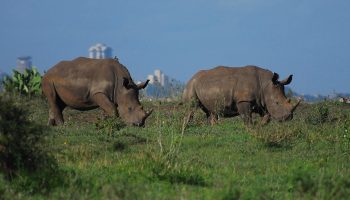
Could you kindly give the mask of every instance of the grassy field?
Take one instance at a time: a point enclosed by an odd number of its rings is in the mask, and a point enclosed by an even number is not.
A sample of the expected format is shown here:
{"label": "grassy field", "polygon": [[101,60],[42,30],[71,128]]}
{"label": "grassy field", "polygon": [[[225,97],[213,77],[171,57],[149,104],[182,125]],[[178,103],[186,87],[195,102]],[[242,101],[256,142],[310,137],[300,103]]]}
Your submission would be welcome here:
{"label": "grassy field", "polygon": [[[196,112],[193,121],[183,131],[183,120],[188,110],[183,106],[177,106],[177,103],[144,102],[146,108],[153,108],[154,112],[146,122],[146,128],[123,127],[119,120],[102,120],[104,114],[99,110],[83,112],[65,109],[64,115],[66,122],[64,126],[56,127],[44,127],[46,136],[42,147],[54,158],[55,163],[51,163],[50,170],[31,174],[21,174],[11,181],[7,181],[4,177],[0,177],[0,199],[350,199],[350,106],[331,102],[312,104],[304,103],[297,109],[293,120],[285,123],[272,122],[265,126],[260,126],[257,120],[254,126],[246,127],[240,118],[221,118],[218,125],[211,126],[206,123],[205,114],[200,111]],[[47,102],[39,98],[18,100],[29,109],[29,120],[45,126],[47,120]]]}

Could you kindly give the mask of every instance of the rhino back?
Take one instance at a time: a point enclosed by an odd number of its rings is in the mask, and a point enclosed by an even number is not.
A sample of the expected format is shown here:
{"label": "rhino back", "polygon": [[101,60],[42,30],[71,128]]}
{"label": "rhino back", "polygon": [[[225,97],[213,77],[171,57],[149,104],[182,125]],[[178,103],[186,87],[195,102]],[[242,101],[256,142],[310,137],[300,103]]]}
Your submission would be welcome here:
{"label": "rhino back", "polygon": [[116,74],[120,71],[125,71],[123,70],[118,70],[119,64],[112,59],[101,60],[84,58],[78,58],[71,61],[63,61],[59,63],[52,68],[45,74],[44,79],[53,84],[58,96],[69,106],[76,108],[80,108],[96,106],[91,100],[91,96],[100,92],[106,94],[110,99],[114,98],[113,94],[116,86]]}
{"label": "rhino back", "polygon": [[201,73],[196,77],[195,90],[197,96],[200,101],[207,109],[212,111],[216,110],[220,107],[223,107],[223,109],[231,109],[235,107],[235,103],[242,101],[252,101],[256,99],[258,95],[259,87],[259,83],[258,70],[260,69],[254,66],[238,67],[230,67],[218,66],[218,67],[205,71]]}

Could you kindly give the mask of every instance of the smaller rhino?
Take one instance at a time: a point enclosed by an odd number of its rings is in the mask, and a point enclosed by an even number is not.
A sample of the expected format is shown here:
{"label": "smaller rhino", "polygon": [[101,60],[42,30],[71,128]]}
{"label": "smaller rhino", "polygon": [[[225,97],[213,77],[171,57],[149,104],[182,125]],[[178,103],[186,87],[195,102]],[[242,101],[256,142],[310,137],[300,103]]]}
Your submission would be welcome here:
{"label": "smaller rhino", "polygon": [[[286,98],[284,88],[284,86],[289,84],[292,80],[292,75],[283,80],[279,81],[279,75],[268,70],[260,68],[256,66],[232,67],[219,66],[209,70],[201,70],[193,76],[187,84],[182,97],[182,103],[194,102],[196,108],[200,108],[205,112],[207,117],[211,124],[215,124],[218,119],[218,115],[229,117],[240,115],[246,124],[252,124],[252,113],[257,113],[263,118],[262,123],[267,123],[271,117],[279,121],[291,120],[293,116],[294,111],[300,102],[299,100],[295,105],[291,105],[291,100]],[[189,121],[192,117],[194,111],[191,111],[188,117]]]}
{"label": "smaller rhino", "polygon": [[112,116],[119,115],[125,123],[130,125],[143,126],[145,121],[153,111],[145,112],[139,100],[139,90],[145,88],[149,81],[138,84],[134,83],[126,67],[120,63],[117,59],[93,59],[80,57],[70,61],[61,61],[50,69],[42,78],[42,89],[45,96],[47,97],[49,105],[49,125],[59,125],[64,123],[62,112],[66,106],[79,110],[89,110],[99,107],[103,109],[108,115]]}

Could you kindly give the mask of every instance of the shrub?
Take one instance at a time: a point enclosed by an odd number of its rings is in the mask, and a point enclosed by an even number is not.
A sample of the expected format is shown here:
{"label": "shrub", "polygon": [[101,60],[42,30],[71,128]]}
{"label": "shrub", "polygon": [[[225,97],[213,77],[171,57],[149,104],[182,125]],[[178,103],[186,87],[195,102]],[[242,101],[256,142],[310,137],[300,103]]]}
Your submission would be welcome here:
{"label": "shrub", "polygon": [[38,190],[43,191],[43,190],[47,191],[51,185],[58,181],[57,177],[57,164],[53,158],[48,153],[43,144],[45,133],[43,127],[35,123],[28,120],[28,112],[20,106],[15,104],[15,100],[8,96],[0,96],[0,172],[5,176],[6,180],[14,181],[18,187],[23,188],[28,192],[34,192]]}
{"label": "shrub", "polygon": [[330,105],[326,102],[322,103],[319,103],[315,105],[311,111],[307,114],[306,118],[306,122],[310,124],[316,125],[325,123],[331,121],[330,112]]}
{"label": "shrub", "polygon": [[330,173],[319,171],[314,167],[307,165],[303,164],[298,167],[293,169],[290,174],[288,178],[289,188],[298,197],[302,197],[308,199],[348,199],[350,192],[350,183],[348,175],[343,176],[339,174]]}
{"label": "shrub", "polygon": [[5,77],[3,81],[3,86],[6,92],[23,94],[24,95],[37,95],[41,93],[41,76],[37,69],[34,67],[30,68],[32,69],[27,69],[22,73],[16,70],[13,70],[13,73],[12,77]]}

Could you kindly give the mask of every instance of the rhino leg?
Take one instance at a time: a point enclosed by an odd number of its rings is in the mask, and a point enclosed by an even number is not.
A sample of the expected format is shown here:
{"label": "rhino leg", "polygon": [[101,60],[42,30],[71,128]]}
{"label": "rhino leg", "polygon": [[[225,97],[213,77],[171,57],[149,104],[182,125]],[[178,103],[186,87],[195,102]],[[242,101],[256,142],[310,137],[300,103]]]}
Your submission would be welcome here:
{"label": "rhino leg", "polygon": [[64,123],[63,115],[62,112],[65,107],[64,103],[59,99],[58,95],[55,90],[53,84],[47,84],[45,81],[42,85],[42,89],[48,100],[49,108],[49,116],[48,125],[60,125]]}
{"label": "rhino leg", "polygon": [[249,102],[239,102],[237,106],[238,112],[242,118],[245,124],[251,125],[252,123],[252,112],[251,103]]}
{"label": "rhino leg", "polygon": [[64,121],[62,111],[61,111],[57,108],[56,108],[51,109],[50,107],[49,112],[49,116],[48,125],[54,126],[56,125],[60,125],[64,124]]}
{"label": "rhino leg", "polygon": [[49,105],[50,106],[49,111],[49,118],[48,125],[62,125],[64,122],[63,115],[62,113],[66,105],[58,98],[56,98],[53,100],[48,99]]}
{"label": "rhino leg", "polygon": [[218,115],[214,113],[210,113],[208,117],[208,122],[212,125],[214,125],[218,123]]}
{"label": "rhino leg", "polygon": [[271,115],[268,114],[264,115],[261,121],[261,125],[266,125],[270,120],[270,116]]}
{"label": "rhino leg", "polygon": [[105,113],[106,113],[110,116],[116,116],[117,114],[117,109],[116,105],[112,103],[106,95],[102,93],[96,93],[92,98],[95,103],[102,109],[103,109]]}
{"label": "rhino leg", "polygon": [[185,118],[185,122],[184,123],[186,127],[193,119],[193,116],[195,111],[193,110],[191,110],[187,115]]}

